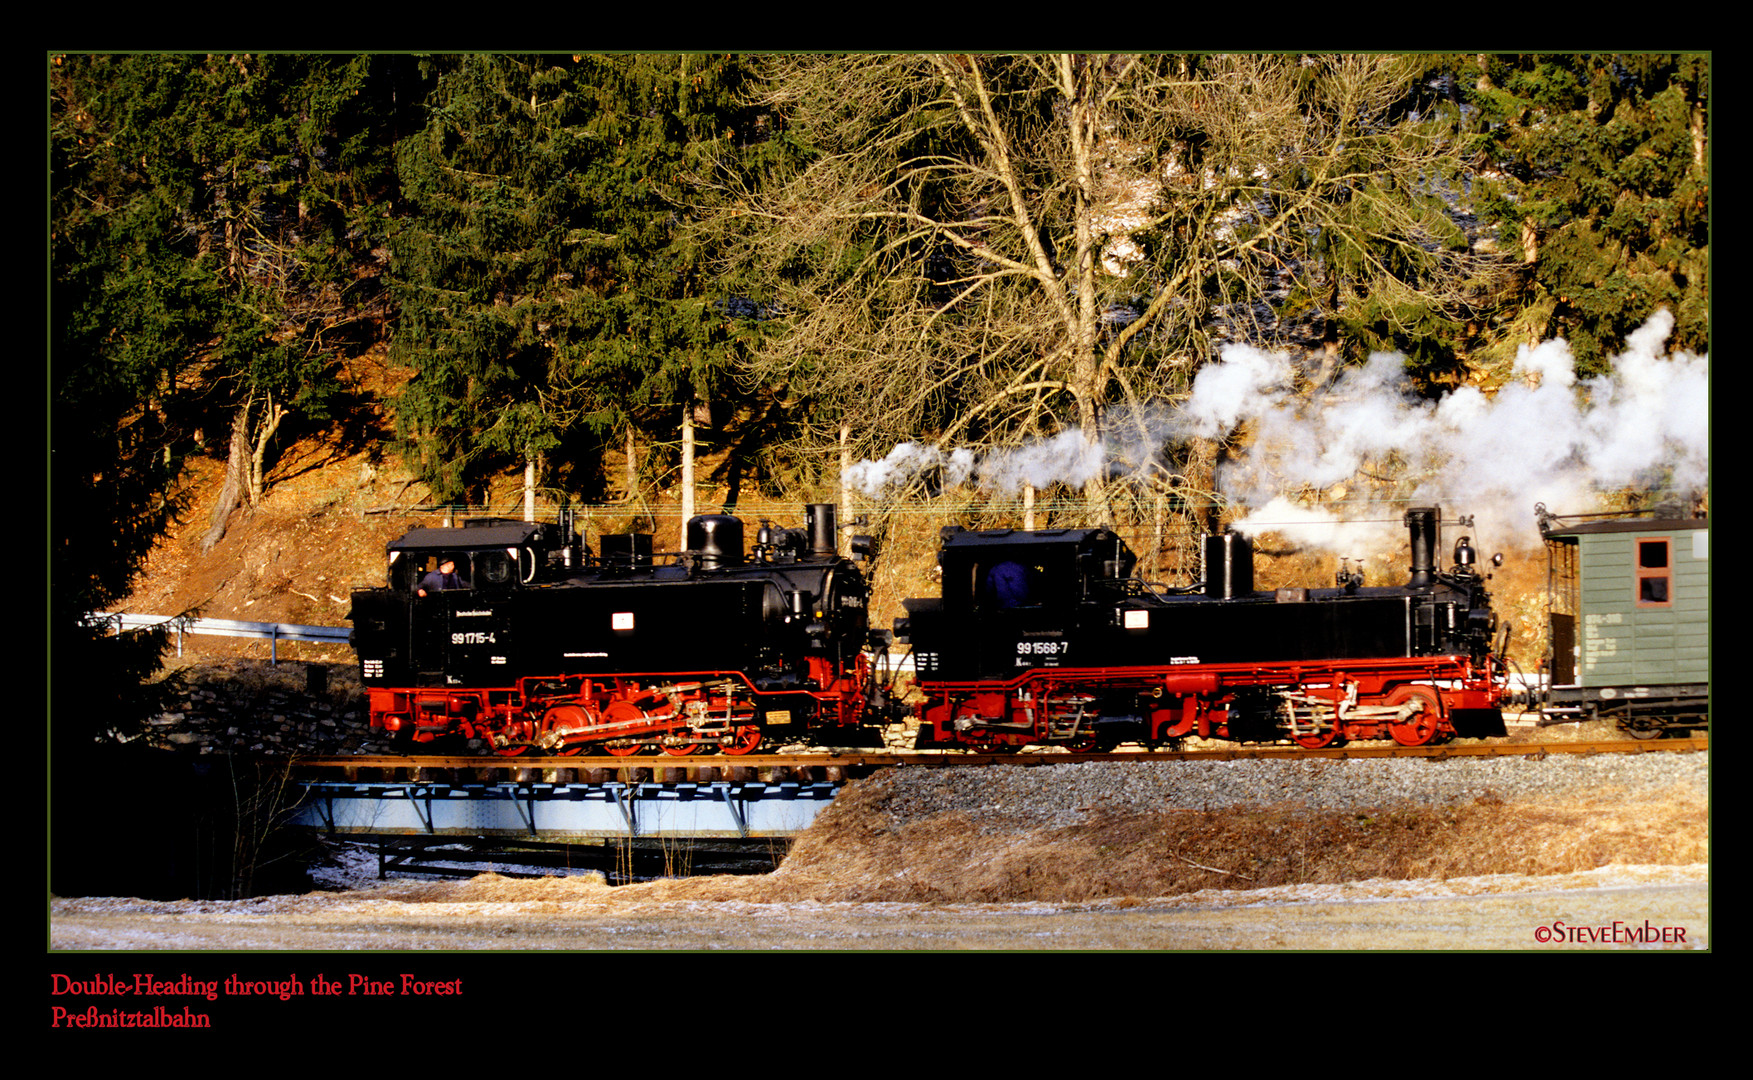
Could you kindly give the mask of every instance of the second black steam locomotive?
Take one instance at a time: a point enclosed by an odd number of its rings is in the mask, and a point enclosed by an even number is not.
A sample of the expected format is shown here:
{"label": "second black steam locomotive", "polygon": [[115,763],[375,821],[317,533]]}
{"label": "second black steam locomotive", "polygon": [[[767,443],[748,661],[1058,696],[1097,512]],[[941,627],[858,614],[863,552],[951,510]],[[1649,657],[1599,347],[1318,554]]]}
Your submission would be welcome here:
{"label": "second black steam locomotive", "polygon": [[[1406,584],[1371,588],[1349,573],[1331,588],[1254,590],[1250,543],[1235,533],[1207,539],[1205,581],[1176,591],[1134,577],[1135,556],[1107,529],[944,531],[941,595],[908,600],[893,633],[869,627],[868,538],[853,538],[851,559],[838,555],[836,507],[810,506],[804,529],[761,528],[747,551],[741,520],[721,514],[696,517],[686,525],[686,551],[660,558],[645,536],[606,536],[594,557],[564,525],[495,520],[453,529],[417,529],[389,545],[389,585],[354,593],[352,616],[373,725],[421,746],[456,737],[481,741],[499,754],[747,753],[763,745],[881,746],[884,727],[916,716],[918,747],[1004,752],[1042,744],[1087,751],[1131,743],[1162,747],[1191,736],[1327,747],[1355,739],[1388,738],[1407,745],[1504,733],[1495,618],[1469,538],[1457,541],[1450,569],[1436,567],[1441,511],[1429,507],[1408,512],[1413,564]],[[905,707],[886,669],[892,643],[909,644],[919,704]],[[456,576],[423,583],[448,559]]]}
{"label": "second black steam locomotive", "polygon": [[1039,743],[1098,750],[1133,741],[1153,748],[1191,736],[1249,741],[1289,740],[1308,749],[1335,746],[1353,739],[1390,738],[1405,745],[1506,733],[1499,705],[1504,677],[1492,647],[1496,621],[1469,537],[1457,541],[1450,570],[1436,567],[1441,510],[1421,507],[1405,514],[1413,552],[1410,576],[1404,586],[1363,587],[1360,573],[1343,573],[1334,588],[1255,591],[1250,541],[1232,533],[1206,539],[1204,582],[1187,590],[1161,590],[1134,577],[1134,555],[1113,531],[1095,528],[1026,532],[945,530],[939,561],[944,575],[941,597],[910,600],[896,636],[911,644],[920,688],[924,693],[917,744],[1003,752]]}

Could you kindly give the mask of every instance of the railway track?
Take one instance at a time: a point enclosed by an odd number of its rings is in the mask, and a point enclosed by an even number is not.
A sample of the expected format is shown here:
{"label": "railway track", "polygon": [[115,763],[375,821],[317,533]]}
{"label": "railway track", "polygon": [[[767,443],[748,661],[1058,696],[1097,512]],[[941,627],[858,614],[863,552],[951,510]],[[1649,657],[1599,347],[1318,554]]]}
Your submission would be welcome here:
{"label": "railway track", "polygon": [[681,759],[663,756],[619,757],[494,758],[476,755],[372,756],[304,757],[295,760],[299,771],[357,779],[382,779],[414,773],[451,774],[450,779],[486,782],[507,774],[534,781],[552,776],[576,781],[629,779],[631,774],[660,783],[698,778],[769,778],[776,774],[837,781],[884,767],[956,767],[996,765],[1034,766],[1090,762],[1150,762],[1198,760],[1398,758],[1535,757],[1570,754],[1701,752],[1709,749],[1707,735],[1673,739],[1532,743],[1457,743],[1409,748],[1393,744],[1359,744],[1316,750],[1274,745],[1169,751],[1122,751],[1099,753],[1033,752],[990,754],[951,752],[835,751],[737,756],[733,759]]}

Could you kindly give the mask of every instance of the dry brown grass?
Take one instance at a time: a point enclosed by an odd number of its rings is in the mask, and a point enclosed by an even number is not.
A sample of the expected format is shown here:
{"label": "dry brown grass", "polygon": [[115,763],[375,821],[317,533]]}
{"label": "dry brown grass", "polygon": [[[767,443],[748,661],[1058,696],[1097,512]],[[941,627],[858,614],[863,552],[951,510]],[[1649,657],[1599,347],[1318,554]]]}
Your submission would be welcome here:
{"label": "dry brown grass", "polygon": [[776,878],[810,882],[819,899],[828,881],[833,899],[867,901],[1083,901],[1108,898],[1164,896],[1211,888],[1240,889],[1372,879],[1446,878],[1500,873],[1561,874],[1614,864],[1685,865],[1708,861],[1708,811],[1702,800],[1678,789],[1660,799],[1629,803],[1607,798],[1539,805],[1506,805],[1486,800],[1448,808],[1398,808],[1376,812],[1317,812],[1291,807],[1244,811],[1125,814],[1060,829],[997,831],[959,811],[893,830],[882,827],[876,808],[838,803],[800,840]]}

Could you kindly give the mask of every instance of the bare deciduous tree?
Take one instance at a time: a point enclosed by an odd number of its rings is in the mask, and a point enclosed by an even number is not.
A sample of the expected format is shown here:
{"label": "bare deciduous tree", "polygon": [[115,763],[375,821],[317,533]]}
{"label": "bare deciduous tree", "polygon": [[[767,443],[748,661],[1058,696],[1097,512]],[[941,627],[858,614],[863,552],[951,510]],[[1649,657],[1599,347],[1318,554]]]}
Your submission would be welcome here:
{"label": "bare deciduous tree", "polygon": [[[1464,301],[1471,267],[1432,187],[1453,163],[1449,145],[1403,113],[1414,69],[1396,57],[1082,55],[990,56],[789,57],[773,61],[768,106],[789,136],[814,150],[810,165],[782,186],[720,184],[714,225],[790,327],[765,338],[753,376],[803,394],[828,440],[847,424],[866,453],[909,438],[993,446],[1073,427],[1100,439],[1118,423],[1143,424],[1147,404],[1175,398],[1224,338],[1271,343],[1280,299],[1294,286],[1333,305],[1362,294],[1442,307]],[[1084,489],[1090,510],[1105,517],[1109,503],[1100,477]]]}

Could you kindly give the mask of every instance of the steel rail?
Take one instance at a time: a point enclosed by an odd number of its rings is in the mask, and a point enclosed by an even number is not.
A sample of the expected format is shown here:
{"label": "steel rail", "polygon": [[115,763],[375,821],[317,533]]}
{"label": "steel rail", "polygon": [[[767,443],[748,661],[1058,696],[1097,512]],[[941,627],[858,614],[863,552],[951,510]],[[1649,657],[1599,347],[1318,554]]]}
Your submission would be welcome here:
{"label": "steel rail", "polygon": [[1033,766],[1091,762],[1149,762],[1203,760],[1399,758],[1540,757],[1571,754],[1708,752],[1708,735],[1655,740],[1630,739],[1583,742],[1500,743],[1453,743],[1433,746],[1359,745],[1314,750],[1280,745],[1187,750],[1125,751],[1098,753],[1036,752],[985,754],[959,752],[827,751],[800,753],[678,758],[659,754],[634,757],[498,757],[483,755],[375,755],[296,757],[293,762],[298,768],[317,770],[436,770],[549,772],[555,770],[630,770],[687,774],[706,769],[828,769],[896,767],[947,767],[1001,765]]}

